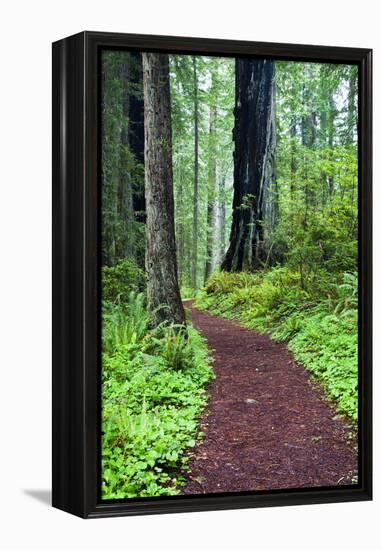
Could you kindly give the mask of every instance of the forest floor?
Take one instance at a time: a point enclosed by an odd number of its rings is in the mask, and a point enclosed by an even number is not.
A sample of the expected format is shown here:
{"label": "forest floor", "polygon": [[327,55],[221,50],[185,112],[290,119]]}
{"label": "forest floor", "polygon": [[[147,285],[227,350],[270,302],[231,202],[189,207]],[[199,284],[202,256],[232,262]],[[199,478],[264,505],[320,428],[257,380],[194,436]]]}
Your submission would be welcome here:
{"label": "forest floor", "polygon": [[193,324],[207,340],[213,356],[216,378],[210,382],[207,389],[209,396],[208,404],[200,422],[200,428],[205,434],[205,438],[197,444],[190,454],[187,482],[181,489],[182,494],[230,492],[325,486],[348,485],[357,473],[357,455],[355,449],[355,432],[350,422],[337,415],[334,406],[325,398],[322,390],[307,371],[295,362],[285,344],[274,342],[268,336],[246,329],[231,321],[209,315],[192,307],[192,302],[188,301],[184,304],[189,311]]}

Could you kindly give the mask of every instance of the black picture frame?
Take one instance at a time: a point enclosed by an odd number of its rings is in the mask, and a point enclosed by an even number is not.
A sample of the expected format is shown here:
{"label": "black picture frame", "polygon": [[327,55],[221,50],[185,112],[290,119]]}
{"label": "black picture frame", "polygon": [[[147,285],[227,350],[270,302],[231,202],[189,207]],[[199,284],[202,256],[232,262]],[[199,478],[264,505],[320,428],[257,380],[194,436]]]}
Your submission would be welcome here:
{"label": "black picture frame", "polygon": [[[371,301],[372,243],[371,237],[372,123],[372,50],[366,49],[176,37],[92,32],[83,32],[53,43],[53,359],[53,506],[84,518],[161,513],[368,500],[372,499],[372,404],[371,339],[372,317]],[[358,64],[359,70],[359,372],[359,479],[357,485],[336,487],[269,491],[264,492],[145,498],[122,501],[100,501],[100,390],[99,231],[100,164],[99,143],[100,51],[104,48],[127,49],[226,56],[257,56],[291,60]]]}

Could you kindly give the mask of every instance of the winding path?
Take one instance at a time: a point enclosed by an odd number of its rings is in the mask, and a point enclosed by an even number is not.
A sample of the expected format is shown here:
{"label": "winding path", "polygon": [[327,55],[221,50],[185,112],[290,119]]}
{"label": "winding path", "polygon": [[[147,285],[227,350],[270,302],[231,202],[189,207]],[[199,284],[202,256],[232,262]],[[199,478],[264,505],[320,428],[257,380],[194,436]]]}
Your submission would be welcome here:
{"label": "winding path", "polygon": [[197,444],[190,455],[188,480],[181,490],[183,494],[211,493],[279,489],[352,484],[352,477],[357,473],[357,455],[347,437],[352,428],[341,418],[337,416],[333,407],[324,397],[320,389],[305,369],[295,363],[285,344],[272,341],[269,337],[244,328],[230,321],[198,311],[192,307],[192,301],[184,305],[189,309],[194,326],[203,334],[213,352],[216,377],[208,387],[209,401],[200,423],[205,436],[204,441]]}

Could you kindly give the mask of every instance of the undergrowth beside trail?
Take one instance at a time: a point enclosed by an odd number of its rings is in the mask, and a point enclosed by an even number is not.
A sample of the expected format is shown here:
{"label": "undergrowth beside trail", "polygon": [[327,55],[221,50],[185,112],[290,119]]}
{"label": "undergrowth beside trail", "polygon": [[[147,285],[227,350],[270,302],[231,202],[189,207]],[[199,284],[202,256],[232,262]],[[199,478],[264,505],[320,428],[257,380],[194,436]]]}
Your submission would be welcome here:
{"label": "undergrowth beside trail", "polygon": [[296,360],[322,382],[328,396],[336,402],[338,412],[346,415],[353,420],[357,420],[358,414],[357,302],[357,276],[351,273],[344,273],[333,284],[323,271],[305,288],[300,287],[300,274],[287,267],[276,267],[257,273],[239,273],[217,272],[209,279],[204,289],[198,294],[194,305],[199,309],[237,321],[247,328],[270,334],[274,340],[287,342]]}
{"label": "undergrowth beside trail", "polygon": [[[109,499],[179,494],[177,487],[185,481],[182,474],[187,468],[186,450],[192,447],[203,434],[198,431],[198,418],[206,403],[205,385],[214,376],[206,344],[198,332],[189,325],[186,329],[174,326],[161,326],[152,331],[149,327],[149,318],[146,312],[144,295],[132,291],[120,304],[112,287],[114,302],[104,302],[103,323],[102,401],[102,498]],[[105,293],[106,299],[111,297]]]}

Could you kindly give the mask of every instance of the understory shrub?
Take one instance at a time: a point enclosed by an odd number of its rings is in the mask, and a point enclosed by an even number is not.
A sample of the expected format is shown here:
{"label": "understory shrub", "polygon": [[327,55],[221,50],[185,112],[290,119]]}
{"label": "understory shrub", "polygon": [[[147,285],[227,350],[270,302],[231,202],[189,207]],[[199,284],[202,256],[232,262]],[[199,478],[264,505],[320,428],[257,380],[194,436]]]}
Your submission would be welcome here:
{"label": "understory shrub", "polygon": [[125,301],[131,291],[140,292],[145,289],[145,272],[140,268],[131,260],[126,258],[120,261],[114,266],[102,266],[102,298],[104,302],[120,303]]}
{"label": "understory shrub", "polygon": [[270,333],[273,339],[287,342],[297,361],[304,365],[323,384],[328,396],[336,402],[338,411],[357,421],[358,414],[357,329],[357,276],[351,272],[337,275],[335,280],[326,272],[315,273],[313,278],[301,287],[299,273],[287,267],[282,266],[255,273],[237,273],[217,272],[209,279],[205,287],[197,296],[195,306],[202,310],[207,310],[214,314],[238,321],[247,328]]}
{"label": "understory shrub", "polygon": [[198,418],[206,403],[205,385],[214,376],[205,341],[193,327],[160,326],[154,330],[149,330],[149,319],[144,306],[144,300],[141,294],[130,293],[126,306],[105,304],[102,373],[102,459],[103,465],[102,496],[106,499],[169,495],[178,494],[178,487],[184,481],[183,474],[187,467],[186,451],[195,445],[197,439],[204,435],[198,431]]}

